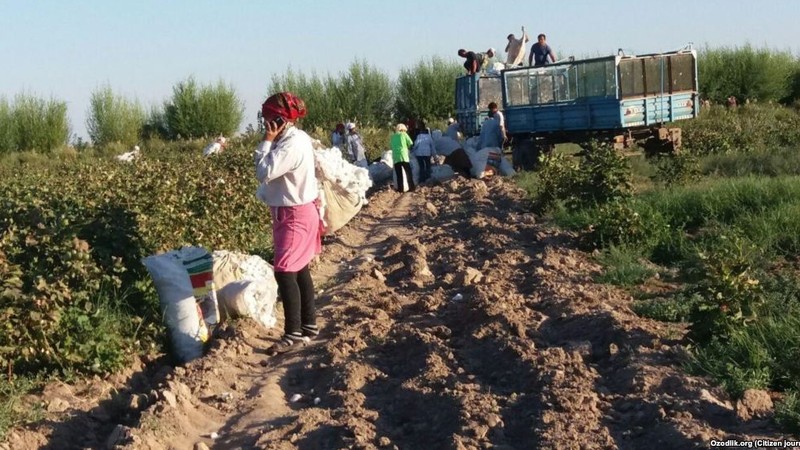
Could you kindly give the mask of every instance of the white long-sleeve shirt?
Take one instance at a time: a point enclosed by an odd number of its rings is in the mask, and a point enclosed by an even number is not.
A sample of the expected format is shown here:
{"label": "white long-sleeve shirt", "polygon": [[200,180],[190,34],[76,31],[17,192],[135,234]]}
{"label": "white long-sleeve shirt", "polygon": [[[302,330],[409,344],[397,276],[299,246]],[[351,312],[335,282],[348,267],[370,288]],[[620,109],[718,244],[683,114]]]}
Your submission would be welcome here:
{"label": "white long-sleeve shirt", "polygon": [[296,206],[305,204],[315,201],[318,196],[318,187],[315,175],[315,163],[312,142],[309,136],[304,132],[293,127],[288,127],[276,142],[262,141],[258,146],[254,154],[256,177],[260,184],[257,196],[260,200],[270,206]]}

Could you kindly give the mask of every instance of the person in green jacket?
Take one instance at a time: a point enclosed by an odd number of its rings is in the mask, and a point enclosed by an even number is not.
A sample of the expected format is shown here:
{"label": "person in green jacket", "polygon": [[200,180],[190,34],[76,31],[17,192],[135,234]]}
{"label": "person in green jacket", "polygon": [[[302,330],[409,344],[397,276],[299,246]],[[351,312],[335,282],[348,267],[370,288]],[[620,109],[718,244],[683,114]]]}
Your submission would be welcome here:
{"label": "person in green jacket", "polygon": [[396,132],[391,136],[390,143],[392,154],[394,168],[397,180],[397,191],[401,193],[405,192],[403,180],[403,175],[405,171],[407,179],[409,191],[415,191],[415,186],[410,163],[409,150],[412,147],[413,143],[410,137],[407,133],[407,126],[401,123],[396,125]]}

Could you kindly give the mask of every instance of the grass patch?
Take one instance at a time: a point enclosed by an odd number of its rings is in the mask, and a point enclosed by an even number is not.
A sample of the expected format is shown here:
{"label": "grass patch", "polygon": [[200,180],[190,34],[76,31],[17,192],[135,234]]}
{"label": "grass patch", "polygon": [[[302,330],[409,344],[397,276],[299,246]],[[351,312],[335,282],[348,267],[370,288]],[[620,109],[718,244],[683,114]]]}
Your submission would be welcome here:
{"label": "grass patch", "polygon": [[682,295],[677,295],[670,297],[663,297],[638,300],[634,302],[632,308],[639,316],[665,322],[672,322],[676,323],[688,321],[692,311],[695,309],[698,299],[694,297]]}
{"label": "grass patch", "polygon": [[603,273],[594,278],[597,282],[622,286],[629,286],[638,285],[648,278],[654,275],[656,271],[642,263],[642,255],[638,250],[630,247],[613,245],[601,252],[597,259],[604,267]]}
{"label": "grass patch", "polygon": [[740,152],[709,155],[704,157],[699,160],[700,171],[703,175],[721,177],[742,177],[751,175],[773,177],[789,175],[800,175],[800,152],[796,146],[791,147],[775,148],[768,151],[759,151],[746,153]]}
{"label": "grass patch", "polygon": [[23,397],[41,386],[42,382],[36,378],[20,377],[10,381],[4,377],[0,380],[0,439],[4,439],[9,429],[13,426],[20,423],[29,423],[34,421],[41,420],[44,416],[44,412],[42,406],[32,407],[23,404]]}
{"label": "grass patch", "polygon": [[777,404],[775,410],[776,414],[775,419],[781,426],[793,433],[800,434],[800,393],[797,391],[789,391],[783,400]]}

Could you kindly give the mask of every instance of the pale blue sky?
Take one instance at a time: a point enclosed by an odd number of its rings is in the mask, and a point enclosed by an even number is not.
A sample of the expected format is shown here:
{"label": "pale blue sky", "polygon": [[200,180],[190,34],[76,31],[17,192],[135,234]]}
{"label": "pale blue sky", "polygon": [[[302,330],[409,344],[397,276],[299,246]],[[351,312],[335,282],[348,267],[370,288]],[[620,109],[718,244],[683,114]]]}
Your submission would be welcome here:
{"label": "pale blue sky", "polygon": [[10,99],[22,91],[45,97],[52,96],[67,102],[73,131],[85,137],[85,121],[91,92],[108,83],[115,92],[140,101],[144,105],[160,104],[170,96],[173,85],[191,75],[203,83],[221,79],[233,85],[245,103],[245,124],[253,121],[273,73],[283,74],[289,66],[297,70],[338,73],[359,57],[395,76],[401,67],[413,65],[421,57],[436,55],[461,60],[455,55],[458,48],[483,51],[492,46],[502,51],[509,33],[518,34],[522,24],[532,37],[543,31],[559,57],[573,54],[579,57],[612,54],[619,48],[644,53],[676,49],[691,41],[697,46],[734,46],[746,43],[800,53],[800,0],[745,1],[701,0],[635,1],[565,0],[546,2],[502,0],[407,0],[393,3],[370,0],[309,1],[239,0],[217,1],[138,1],[0,0],[0,95]]}

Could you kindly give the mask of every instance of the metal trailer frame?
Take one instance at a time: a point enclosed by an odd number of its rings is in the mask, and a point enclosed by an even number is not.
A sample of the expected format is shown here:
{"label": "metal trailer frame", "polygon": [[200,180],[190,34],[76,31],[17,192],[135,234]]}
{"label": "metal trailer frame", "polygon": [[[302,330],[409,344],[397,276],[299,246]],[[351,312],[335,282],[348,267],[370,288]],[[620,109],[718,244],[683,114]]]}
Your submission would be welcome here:
{"label": "metal trailer frame", "polygon": [[[515,165],[524,168],[534,167],[541,151],[550,151],[556,143],[573,142],[583,146],[591,140],[610,141],[619,150],[639,143],[649,152],[679,151],[681,143],[680,128],[665,128],[666,123],[693,118],[699,114],[697,53],[690,46],[679,51],[638,55],[620,54],[575,61],[564,61],[541,67],[522,67],[503,70],[499,76],[502,92],[502,104],[508,133],[511,138]],[[457,114],[465,135],[477,134],[488,110],[480,109],[484,102],[481,93],[494,77],[476,75],[459,77],[456,83]]]}

